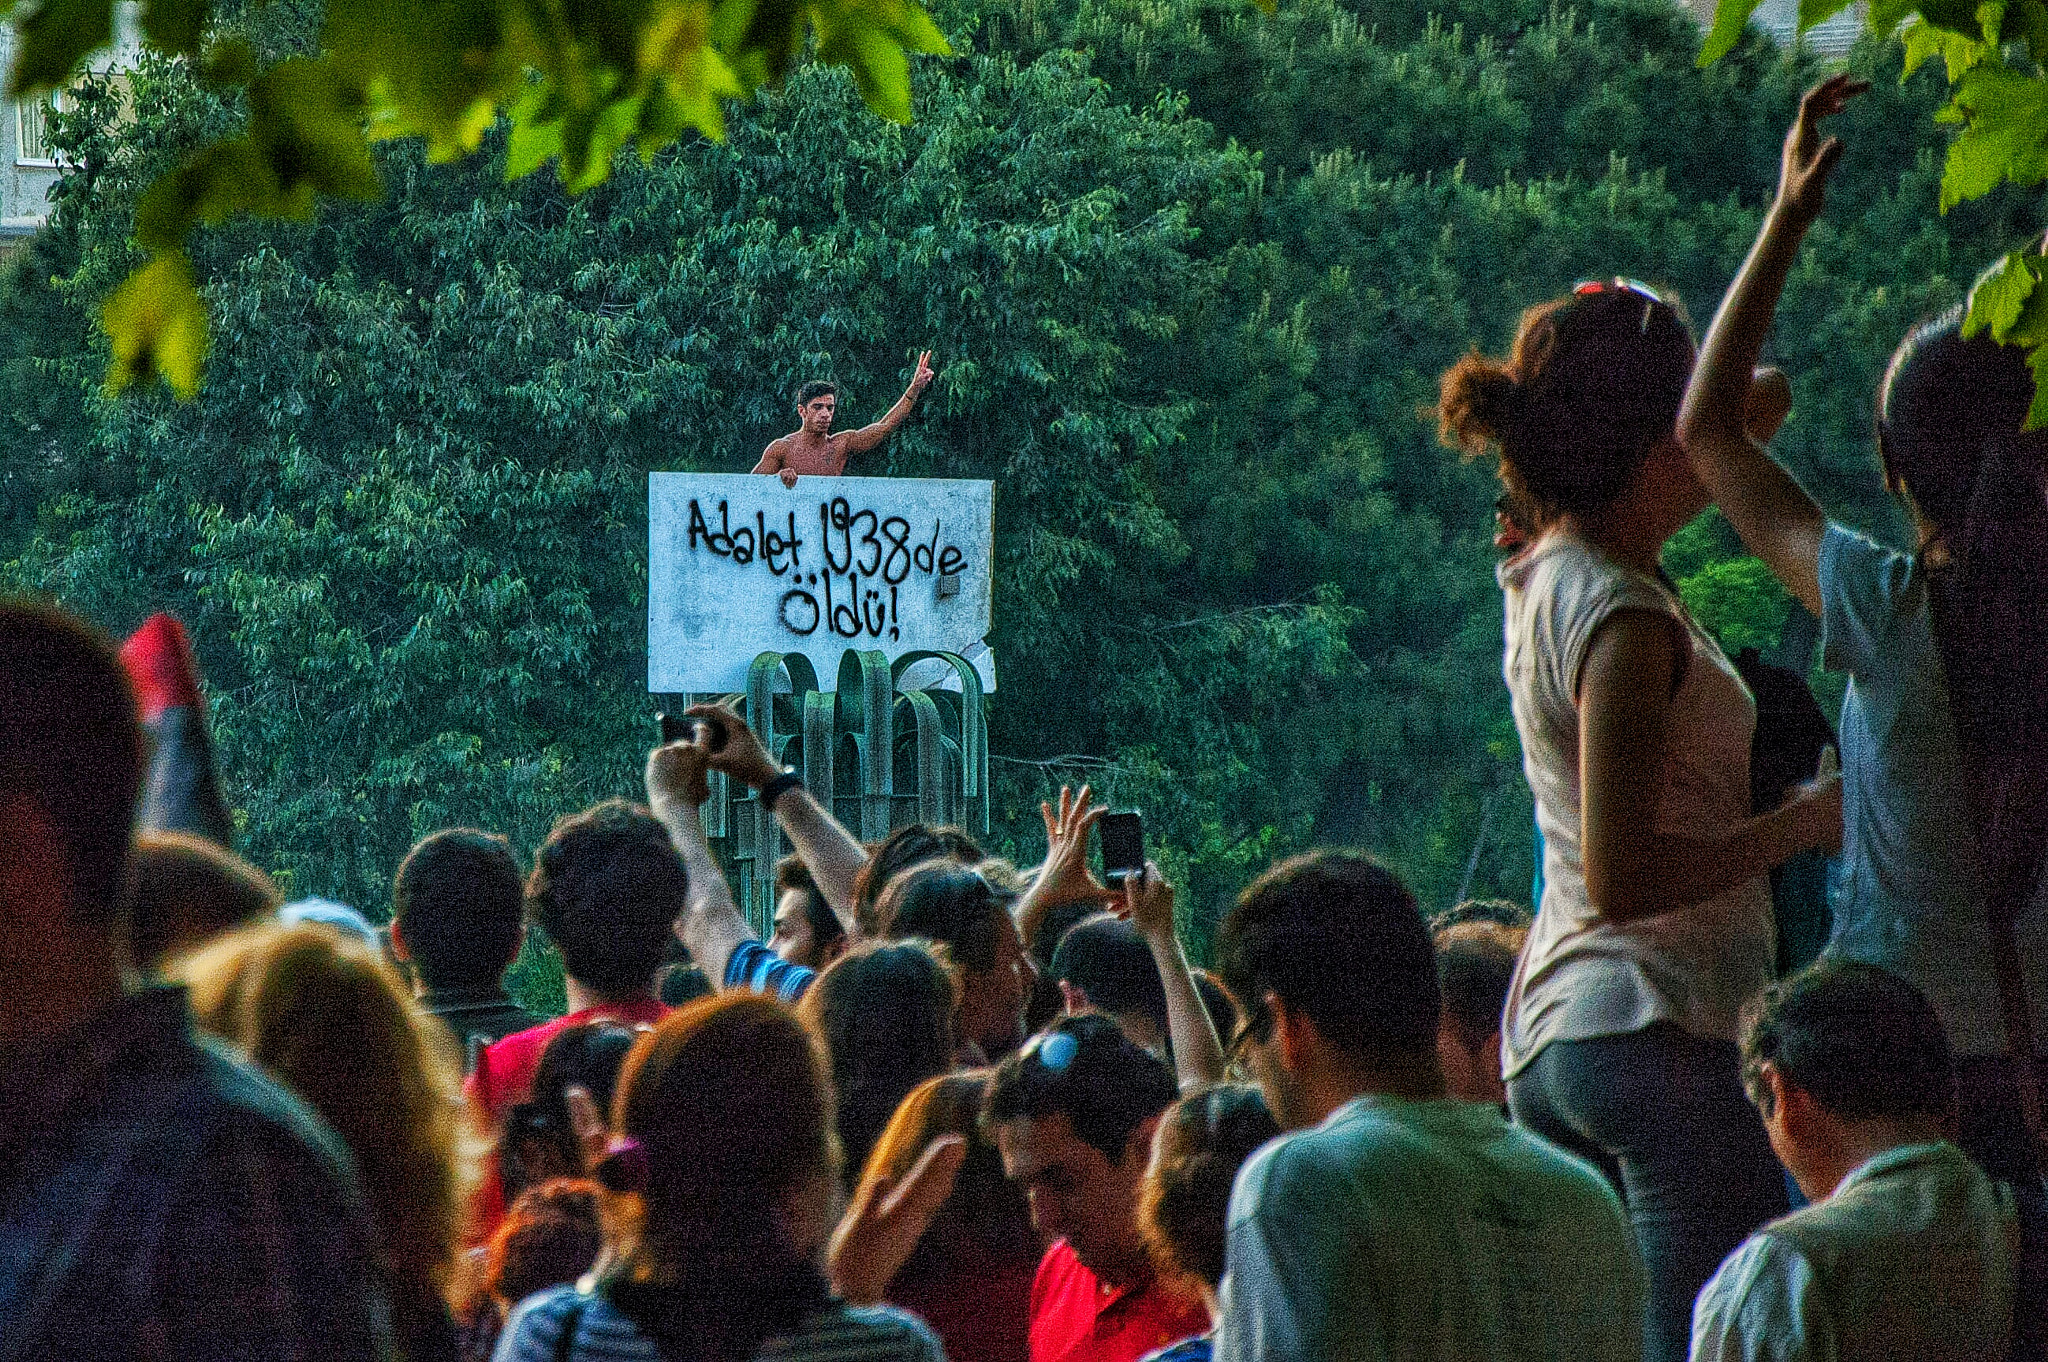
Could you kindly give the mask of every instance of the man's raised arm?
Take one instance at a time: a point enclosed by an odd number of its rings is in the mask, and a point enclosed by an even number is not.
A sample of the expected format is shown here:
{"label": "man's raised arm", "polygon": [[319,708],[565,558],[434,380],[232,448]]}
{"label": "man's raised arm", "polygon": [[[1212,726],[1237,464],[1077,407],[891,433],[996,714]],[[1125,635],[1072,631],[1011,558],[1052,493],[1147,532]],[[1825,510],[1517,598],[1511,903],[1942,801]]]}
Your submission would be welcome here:
{"label": "man's raised arm", "polygon": [[[826,901],[849,934],[854,933],[854,882],[868,860],[866,849],[802,784],[793,783],[777,793],[771,809]],[[709,755],[709,766],[757,790],[764,790],[783,776],[783,770],[736,710],[724,705],[700,704],[685,711],[690,716],[724,725],[725,743]]]}
{"label": "man's raised arm", "polygon": [[866,452],[878,446],[906,419],[918,399],[936,377],[930,361],[932,352],[925,351],[920,354],[913,378],[904,393],[882,418],[872,424],[847,433],[844,437],[847,455]]}

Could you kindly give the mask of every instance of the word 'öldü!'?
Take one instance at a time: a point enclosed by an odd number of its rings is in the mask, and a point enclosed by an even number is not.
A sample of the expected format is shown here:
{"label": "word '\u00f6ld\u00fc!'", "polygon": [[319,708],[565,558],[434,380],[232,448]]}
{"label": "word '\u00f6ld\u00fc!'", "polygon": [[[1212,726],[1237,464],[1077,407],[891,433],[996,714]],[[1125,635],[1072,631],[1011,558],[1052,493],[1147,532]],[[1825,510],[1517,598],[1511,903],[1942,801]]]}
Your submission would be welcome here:
{"label": "word '\u00f6ld\u00fc!'", "polygon": [[690,500],[687,545],[692,554],[702,549],[744,567],[759,561],[772,575],[794,582],[777,604],[780,625],[799,637],[809,637],[821,628],[838,637],[901,640],[900,588],[914,572],[935,580],[957,576],[967,566],[964,554],[955,544],[940,545],[942,525],[934,518],[929,536],[912,537],[912,524],[900,515],[883,516],[873,509],[855,510],[843,495],[818,504],[820,562],[807,568],[802,555],[807,542],[797,534],[794,511],[787,512],[783,525],[769,526],[764,510],[755,511],[752,524],[732,525],[729,501],[718,501],[719,526],[712,528],[697,498]]}

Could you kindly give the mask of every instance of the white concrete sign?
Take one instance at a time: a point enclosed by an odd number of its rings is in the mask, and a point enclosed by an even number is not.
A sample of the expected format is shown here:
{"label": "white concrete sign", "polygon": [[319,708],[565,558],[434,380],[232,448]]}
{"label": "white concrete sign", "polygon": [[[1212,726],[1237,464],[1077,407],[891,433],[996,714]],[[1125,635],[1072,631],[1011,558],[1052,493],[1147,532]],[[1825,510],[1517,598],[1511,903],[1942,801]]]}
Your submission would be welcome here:
{"label": "white concrete sign", "polygon": [[993,666],[983,641],[990,625],[993,487],[989,481],[803,477],[790,489],[774,476],[653,473],[649,481],[649,690],[656,693],[743,691],[751,663],[763,651],[804,653],[825,689],[834,688],[841,654],[848,648],[880,650],[892,659],[920,650],[955,651],[974,663],[986,689],[994,687]]}

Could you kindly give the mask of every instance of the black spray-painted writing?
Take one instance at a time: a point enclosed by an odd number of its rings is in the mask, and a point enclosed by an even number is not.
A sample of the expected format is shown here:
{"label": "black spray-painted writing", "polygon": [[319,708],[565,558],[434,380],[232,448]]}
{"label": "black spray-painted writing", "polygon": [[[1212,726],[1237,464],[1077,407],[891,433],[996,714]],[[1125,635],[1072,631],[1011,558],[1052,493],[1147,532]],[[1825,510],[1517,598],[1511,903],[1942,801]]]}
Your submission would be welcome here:
{"label": "black spray-painted writing", "polygon": [[806,638],[821,629],[839,638],[901,641],[900,590],[913,573],[932,579],[956,576],[967,566],[964,553],[955,544],[941,544],[942,524],[935,516],[928,535],[915,535],[910,520],[871,509],[856,510],[844,496],[819,504],[820,547],[824,560],[822,570],[806,570],[800,553],[806,542],[797,536],[793,511],[782,526],[770,527],[762,510],[734,529],[727,501],[717,502],[718,524],[715,529],[694,497],[689,508],[688,547],[693,554],[701,548],[741,566],[761,562],[773,576],[792,581],[777,603],[778,623],[793,634]]}

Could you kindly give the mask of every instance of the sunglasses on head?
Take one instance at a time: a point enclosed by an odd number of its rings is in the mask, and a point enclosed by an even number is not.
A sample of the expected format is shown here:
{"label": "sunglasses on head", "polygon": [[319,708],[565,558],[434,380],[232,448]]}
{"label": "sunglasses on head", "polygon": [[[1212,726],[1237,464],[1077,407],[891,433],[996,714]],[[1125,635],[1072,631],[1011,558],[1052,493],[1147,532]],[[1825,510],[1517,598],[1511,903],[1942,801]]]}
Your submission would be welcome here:
{"label": "sunglasses on head", "polygon": [[1079,1042],[1071,1033],[1049,1029],[1031,1038],[1020,1051],[1020,1058],[1027,1062],[1034,1061],[1050,1073],[1058,1074],[1065,1071],[1072,1063],[1078,1052]]}
{"label": "sunglasses on head", "polygon": [[1580,297],[1614,293],[1627,293],[1646,300],[1638,332],[1646,335],[1655,307],[1666,304],[1666,300],[1652,287],[1638,280],[1618,276],[1608,280],[1583,280],[1572,285],[1572,296]]}

